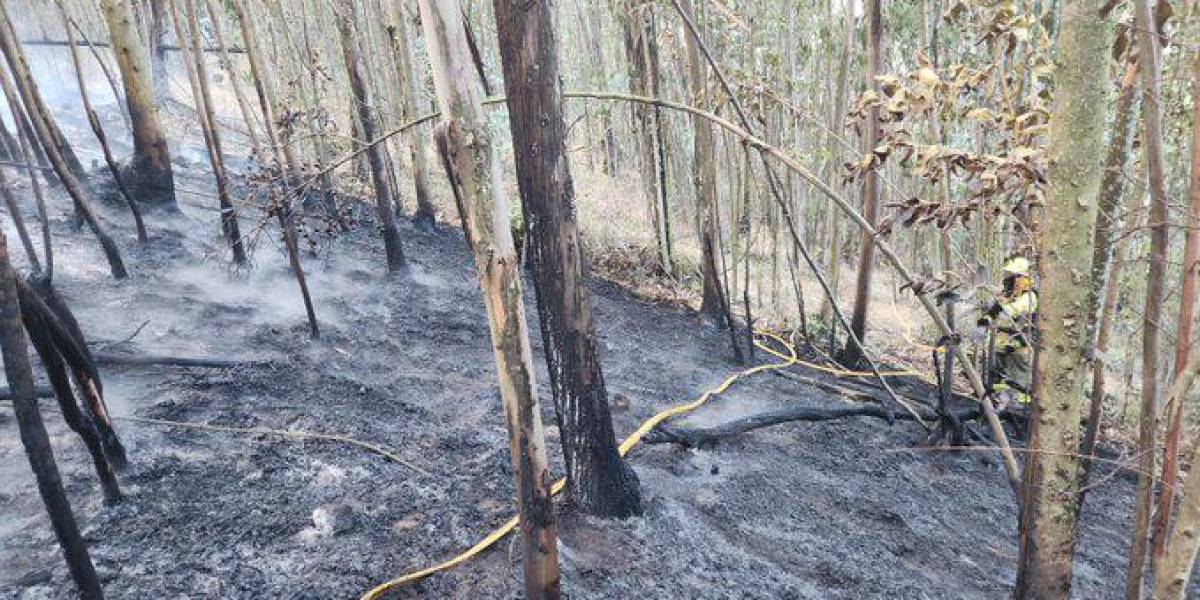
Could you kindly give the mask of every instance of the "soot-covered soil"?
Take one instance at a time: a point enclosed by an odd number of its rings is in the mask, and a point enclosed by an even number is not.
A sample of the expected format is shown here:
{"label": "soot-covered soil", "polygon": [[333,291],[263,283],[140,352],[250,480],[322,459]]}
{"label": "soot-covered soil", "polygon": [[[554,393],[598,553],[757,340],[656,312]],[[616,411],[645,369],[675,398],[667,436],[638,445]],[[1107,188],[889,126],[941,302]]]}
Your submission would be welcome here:
{"label": "soot-covered soil", "polygon": [[[329,252],[308,261],[323,339],[309,342],[302,309],[278,249],[265,240],[250,274],[231,275],[214,248],[215,215],[187,206],[183,217],[149,216],[154,238],[147,249],[123,239],[133,277],[125,282],[110,281],[90,235],[70,233],[65,214],[57,221],[59,285],[91,339],[117,341],[149,322],[124,350],[266,361],[226,370],[110,366],[105,372],[109,403],[115,415],[348,435],[391,448],[410,465],[398,464],[358,448],[337,443],[173,428],[126,420],[117,423],[134,464],[121,478],[128,499],[116,506],[104,506],[81,445],[50,409],[44,412],[69,493],[110,598],[355,598],[374,584],[455,555],[508,518],[513,510],[508,448],[482,304],[461,233],[402,231],[414,273],[406,280],[385,279],[379,241],[362,229],[338,240]],[[565,512],[560,521],[563,588],[571,598],[1002,598],[1010,592],[1017,549],[1013,499],[998,465],[981,454],[922,450],[916,426],[858,419],[816,424],[789,424],[754,432],[705,451],[641,445],[630,455],[647,499],[645,516],[610,523]],[[629,400],[614,416],[619,436],[667,406],[691,399],[739,368],[728,360],[727,336],[686,311],[637,300],[609,283],[592,285],[608,390]],[[37,495],[11,418],[0,417],[0,598],[72,598],[72,587]],[[1118,597],[1125,563],[1132,482],[1122,475],[1105,479],[1092,493],[1084,518],[1075,589],[1079,598]],[[403,598],[518,598],[518,557],[507,539],[474,561],[395,594]],[[704,426],[788,404],[831,406],[845,401],[783,378],[763,374],[746,379],[681,422]],[[547,425],[554,421],[544,372],[540,388]],[[558,473],[557,430],[549,425],[550,453]]]}

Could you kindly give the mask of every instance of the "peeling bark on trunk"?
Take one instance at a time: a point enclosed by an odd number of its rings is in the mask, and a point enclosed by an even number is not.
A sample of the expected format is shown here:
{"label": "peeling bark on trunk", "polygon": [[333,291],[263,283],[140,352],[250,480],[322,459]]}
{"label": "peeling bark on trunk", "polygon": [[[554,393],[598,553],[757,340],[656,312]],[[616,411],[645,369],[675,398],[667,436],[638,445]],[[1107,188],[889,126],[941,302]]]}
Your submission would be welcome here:
{"label": "peeling bark on trunk", "polygon": [[[388,177],[387,166],[390,162],[385,144],[374,144],[366,152],[369,161],[376,199],[377,214],[384,243],[388,273],[404,273],[407,268],[392,206],[393,202],[398,202]],[[375,140],[380,132],[372,110],[371,97],[361,72],[362,62],[356,41],[356,31],[352,22],[355,17],[353,1],[341,0],[335,10],[344,61],[357,110],[358,123],[364,139]]]}
{"label": "peeling bark on trunk", "polygon": [[[1166,262],[1169,241],[1167,197],[1165,183],[1165,156],[1163,147],[1161,91],[1161,55],[1158,35],[1136,35],[1143,92],[1143,136],[1150,196],[1150,235],[1151,241],[1145,298],[1142,345],[1141,400],[1138,443],[1139,467],[1137,502],[1133,523],[1129,568],[1124,596],[1128,600],[1137,600],[1143,596],[1143,580],[1148,549],[1156,476],[1156,451],[1159,405],[1159,371],[1160,325],[1162,321]],[[1137,31],[1153,31],[1154,21],[1150,0],[1137,0],[1135,6],[1135,27]]]}
{"label": "peeling bark on trunk", "polygon": [[[1154,600],[1184,600],[1200,544],[1200,473],[1196,470],[1200,465],[1200,438],[1196,439],[1192,452],[1191,469],[1180,500],[1179,515],[1156,571]],[[1200,369],[1200,354],[1193,354],[1184,368],[1177,374],[1169,395],[1169,401],[1180,401],[1186,397]]]}
{"label": "peeling bark on trunk", "polygon": [[[155,88],[151,81],[150,64],[145,48],[137,29],[130,0],[101,0],[100,4],[120,71],[125,92],[125,99],[133,130],[134,153],[129,166],[129,182],[142,202],[148,205],[177,208],[171,159],[158,111]],[[181,36],[177,27],[177,36]]]}
{"label": "peeling bark on trunk", "polygon": [[[1185,369],[1192,351],[1198,271],[1200,267],[1200,102],[1194,102],[1191,168],[1187,230],[1184,250],[1175,351],[1174,374],[1177,378]],[[1162,483],[1153,535],[1152,563],[1157,564],[1165,552],[1166,537],[1177,491],[1179,487],[1179,447],[1182,439],[1185,395],[1171,397],[1167,405],[1166,439],[1163,454]],[[1194,99],[1200,92],[1200,60],[1194,59]]]}
{"label": "peeling bark on trunk", "polygon": [[502,187],[500,162],[470,69],[469,51],[458,0],[419,0],[419,5],[443,122],[439,130],[463,200],[467,228],[471,233],[476,267],[489,319],[491,337],[510,439],[522,539],[525,596],[531,600],[556,600],[560,595],[556,529],[543,429],[537,399],[532,356],[521,292],[520,266],[510,230],[508,206]]}
{"label": "peeling bark on trunk", "polygon": [[625,517],[641,513],[641,501],[637,475],[620,457],[613,429],[584,272],[584,266],[576,216],[574,189],[567,152],[558,57],[559,45],[553,7],[549,0],[537,0],[532,4],[522,4],[522,0],[495,0],[494,4],[520,196],[524,209],[528,254],[564,456],[571,500],[590,513],[604,516]]}
{"label": "peeling bark on trunk", "polygon": [[1079,505],[1075,499],[1079,482],[1080,417],[1087,390],[1089,336],[1086,325],[1090,289],[1091,239],[1078,233],[1094,228],[1101,176],[1101,161],[1094,149],[1103,145],[1105,114],[1094,107],[1105,106],[1108,26],[1098,15],[1098,0],[1081,0],[1065,5],[1047,159],[1049,164],[1046,202],[1036,231],[1041,291],[1038,325],[1039,335],[1034,370],[1034,402],[1022,500],[1020,547],[1015,599],[1067,598],[1070,594]]}

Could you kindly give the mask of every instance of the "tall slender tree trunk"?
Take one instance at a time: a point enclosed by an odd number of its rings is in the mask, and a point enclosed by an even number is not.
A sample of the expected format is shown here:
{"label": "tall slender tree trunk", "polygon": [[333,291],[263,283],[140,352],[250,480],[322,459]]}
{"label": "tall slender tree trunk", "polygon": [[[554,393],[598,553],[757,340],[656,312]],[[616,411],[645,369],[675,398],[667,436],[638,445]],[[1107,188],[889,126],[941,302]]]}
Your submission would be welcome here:
{"label": "tall slender tree trunk", "polygon": [[1039,229],[1035,229],[1041,287],[1038,326],[1039,334],[1034,369],[1034,403],[1022,498],[1020,546],[1015,599],[1053,599],[1070,597],[1079,506],[1075,499],[1079,482],[1080,418],[1088,381],[1087,357],[1090,340],[1085,321],[1090,291],[1091,241],[1079,231],[1092,231],[1096,216],[1096,199],[1100,193],[1101,161],[1094,149],[1103,143],[1106,115],[1095,107],[1106,106],[1108,25],[1097,13],[1102,0],[1067,0],[1064,11],[1048,151],[1047,193]]}
{"label": "tall slender tree trunk", "polygon": [[[601,18],[602,11],[598,5],[592,5],[581,0],[577,3],[581,25],[581,33],[585,36],[592,69],[592,82],[596,89],[607,89],[607,62],[604,51]],[[621,151],[617,142],[611,107],[606,105],[598,107],[604,156],[603,168],[606,175],[614,176],[620,168]]]}
{"label": "tall slender tree trunk", "polygon": [[[150,63],[135,22],[131,0],[101,0],[100,5],[106,21],[112,46],[121,74],[127,107],[133,129],[134,152],[127,179],[137,197],[147,205],[177,208],[171,159],[158,111],[155,88],[151,80]],[[160,3],[167,0],[156,0]]]}
{"label": "tall slender tree trunk", "polygon": [[283,158],[280,168],[285,181],[291,185],[300,172],[299,163],[295,155],[289,140],[282,140],[276,127],[276,119],[279,103],[276,95],[273,81],[267,68],[259,45],[253,22],[246,10],[244,0],[231,0],[231,5],[238,20],[250,67],[268,144],[277,155]]}
{"label": "tall slender tree trunk", "polygon": [[13,395],[13,404],[22,443],[38,485],[38,489],[80,597],[89,600],[103,599],[103,591],[89,555],[86,544],[77,526],[69,501],[62,484],[48,436],[41,418],[35,393],[33,372],[28,358],[25,333],[22,326],[17,285],[17,275],[11,264],[5,237],[0,231],[0,343],[6,376]]}
{"label": "tall slender tree trunk", "polygon": [[[419,101],[420,74],[413,64],[410,39],[412,35],[404,0],[383,0],[387,3],[389,17],[388,34],[393,47],[400,90],[400,96],[404,120],[417,119],[423,111]],[[436,212],[433,206],[429,182],[428,149],[427,139],[420,129],[413,129],[404,134],[410,152],[417,209],[412,219],[416,226],[431,230],[436,224]]]}
{"label": "tall slender tree trunk", "polygon": [[442,122],[439,133],[463,203],[477,271],[489,319],[492,343],[509,433],[522,540],[525,597],[531,600],[556,600],[560,595],[557,537],[543,429],[538,404],[534,368],[523,303],[519,261],[510,231],[507,198],[503,191],[500,161],[471,71],[469,50],[458,0],[418,0],[438,98]]}
{"label": "tall slender tree trunk", "polygon": [[[1143,596],[1143,583],[1150,531],[1156,475],[1156,439],[1158,430],[1160,325],[1162,321],[1166,263],[1169,237],[1162,122],[1161,85],[1161,55],[1158,35],[1136,35],[1143,94],[1143,139],[1150,196],[1150,234],[1151,240],[1143,322],[1140,425],[1138,442],[1139,466],[1137,505],[1134,516],[1129,566],[1125,594],[1126,600],[1137,600]],[[1150,0],[1135,0],[1135,31],[1154,32],[1154,19]]]}
{"label": "tall slender tree trunk", "polygon": [[71,58],[76,76],[76,80],[86,117],[101,149],[103,157],[119,193],[130,209],[134,220],[139,242],[146,243],[148,238],[140,209],[127,186],[123,175],[113,155],[105,132],[97,114],[92,105],[85,81],[82,63],[78,47],[75,43],[74,32],[70,25],[65,5],[59,0],[58,7],[61,12],[63,26],[66,33]]}
{"label": "tall slender tree trunk", "polygon": [[21,106],[25,106],[25,115],[33,135],[27,141],[30,145],[40,143],[51,166],[71,198],[77,213],[89,226],[99,241],[114,278],[123,279],[128,276],[119,249],[96,215],[81,181],[75,176],[55,139],[53,121],[49,114],[39,111],[38,93],[13,32],[5,4],[0,3],[0,50],[4,55],[14,75],[16,90],[5,74],[0,73],[0,84],[14,114],[21,112]]}
{"label": "tall slender tree trunk", "polygon": [[1092,460],[1102,417],[1105,392],[1105,355],[1108,345],[1121,267],[1113,262],[1117,252],[1114,245],[1127,175],[1126,168],[1136,127],[1137,104],[1140,97],[1140,88],[1137,84],[1137,62],[1130,62],[1124,75],[1113,124],[1111,138],[1105,161],[1096,225],[1093,235],[1092,289],[1089,298],[1089,330],[1093,332],[1096,340],[1094,354],[1090,405],[1082,452],[1086,458],[1081,479],[1079,502],[1082,506],[1092,465]]}
{"label": "tall slender tree trunk", "polygon": [[[357,121],[365,140],[373,140],[378,137],[379,129],[373,111],[371,96],[362,75],[361,67],[362,61],[356,41],[356,34],[354,4],[352,0],[340,0],[335,9],[345,65],[357,111]],[[385,144],[373,144],[367,151],[376,199],[377,214],[384,242],[388,273],[403,273],[407,268],[392,206],[398,199],[388,177],[387,166],[390,161]]]}
{"label": "tall slender tree trunk", "polygon": [[[224,163],[224,156],[220,132],[214,116],[205,60],[200,51],[202,47],[195,0],[171,0],[171,10],[175,31],[180,32],[179,39],[183,58],[197,108],[197,114],[205,141],[217,189],[221,216],[222,233],[231,249],[234,262],[238,265],[243,265],[248,261],[236,210],[233,204],[228,176]],[[186,11],[186,15],[181,15],[181,11]],[[186,31],[184,21],[186,17]],[[180,3],[184,5],[181,10]]]}
{"label": "tall slender tree trunk", "polygon": [[[247,129],[249,140],[259,161],[272,176],[266,183],[272,211],[278,216],[288,261],[299,288],[310,328],[310,338],[319,338],[319,326],[299,254],[299,246],[290,193],[290,170],[284,167],[285,161],[280,160],[281,151],[277,144],[278,139],[264,85],[258,76],[259,72],[251,68],[259,98],[263,127],[271,147],[269,153],[261,144],[255,132],[253,114],[239,82],[240,75],[235,71],[219,22],[221,12],[215,0],[204,0],[211,21],[219,52],[227,70]],[[257,40],[248,36],[243,40],[248,53]],[[282,198],[277,191],[282,188],[284,193]],[[273,178],[279,173],[278,182]]]}
{"label": "tall slender tree trunk", "polygon": [[[1164,555],[1159,561],[1155,573],[1154,600],[1184,600],[1200,544],[1200,474],[1194,470],[1200,466],[1200,438],[1196,439],[1192,452],[1192,471],[1185,483],[1180,502],[1178,519],[1166,544]],[[1170,402],[1178,402],[1187,396],[1200,369],[1200,354],[1191,354],[1184,368],[1177,373],[1168,396]]]}
{"label": "tall slender tree trunk", "polygon": [[166,13],[168,0],[149,0],[150,14],[150,44],[149,53],[151,77],[156,103],[160,105],[170,99],[169,71],[166,46],[166,37],[169,18]]}
{"label": "tall slender tree trunk", "polygon": [[[41,183],[42,178],[48,181],[49,177],[38,169],[35,154],[32,127],[21,108],[16,92],[5,74],[0,73],[0,83],[5,99],[16,124],[16,145],[25,164],[25,170],[29,179],[30,188],[36,204],[41,227],[44,264],[44,270],[39,266],[34,270],[47,279],[53,279],[54,256],[44,192]],[[36,267],[37,259],[31,257],[31,264]],[[17,211],[11,209],[14,215]]]}
{"label": "tall slender tree trunk", "polygon": [[[720,275],[715,254],[716,248],[716,236],[713,213],[717,205],[717,178],[714,157],[714,142],[711,124],[703,118],[692,115],[694,149],[693,180],[696,191],[698,208],[701,214],[700,242],[702,255],[701,268],[703,286],[701,312],[716,320],[723,318],[725,310],[722,300]],[[706,108],[708,103],[707,84],[707,67],[692,36],[685,33],[684,37],[688,67],[688,81],[692,99],[689,104]],[[682,5],[687,14],[694,20],[691,0],[683,0]]]}
{"label": "tall slender tree trunk", "polygon": [[[636,131],[639,135],[640,170],[647,209],[655,235],[657,248],[663,269],[669,272],[673,271],[669,245],[664,237],[663,221],[666,216],[663,212],[666,192],[664,178],[665,168],[662,164],[661,133],[660,115],[657,107],[646,105],[636,105],[634,109]],[[658,52],[653,10],[653,5],[639,0],[626,0],[623,6],[627,12],[624,19],[626,52],[630,67],[630,84],[634,94],[645,96],[658,96]]]}
{"label": "tall slender tree trunk", "polygon": [[[849,337],[838,358],[843,365],[856,365],[864,361],[863,349],[860,344],[865,342],[871,286],[874,266],[875,243],[872,237],[865,232],[861,235],[854,307],[851,316],[851,329],[854,335]],[[881,0],[867,0],[865,7],[868,26],[867,45],[867,82],[873,88],[877,87],[876,79],[883,71],[883,30]],[[863,185],[863,217],[872,227],[876,224],[881,196],[880,165],[876,165],[866,173]],[[870,109],[866,123],[864,153],[871,154],[878,143],[880,132],[880,108],[876,106]]]}
{"label": "tall slender tree trunk", "polygon": [[[1193,129],[1188,217],[1183,258],[1179,313],[1174,362],[1174,374],[1177,378],[1185,369],[1192,351],[1198,271],[1200,271],[1200,102],[1193,102]],[[1163,454],[1162,480],[1153,538],[1153,563],[1157,564],[1165,552],[1165,539],[1173,509],[1174,500],[1179,486],[1179,446],[1182,439],[1185,395],[1173,397],[1167,407],[1166,439]],[[1194,98],[1200,98],[1200,60],[1194,59]]]}
{"label": "tall slender tree trunk", "polygon": [[[827,143],[828,150],[836,157],[841,157],[841,134],[844,130],[843,123],[847,111],[849,80],[849,69],[854,50],[854,0],[846,0],[843,8],[842,52],[839,58],[835,97],[829,119],[829,128],[830,132]],[[830,287],[835,297],[839,294],[841,274],[842,237],[840,224],[842,216],[831,200],[827,207],[825,217],[825,244]],[[821,320],[829,327],[830,331],[835,331],[833,310],[830,297],[824,297],[821,306]],[[829,186],[839,190],[837,172],[836,168],[830,170]]]}
{"label": "tall slender tree trunk", "polygon": [[50,135],[42,144],[54,144],[64,163],[76,179],[83,182],[87,181],[87,173],[74,151],[72,145],[62,132],[47,105],[34,78],[12,20],[5,19],[6,32],[14,41],[14,54],[6,57],[14,76],[20,87],[22,80],[27,80],[30,96],[26,100],[26,111],[35,111],[43,116],[45,125]]}
{"label": "tall slender tree trunk", "polygon": [[494,4],[518,181],[528,240],[526,244],[535,290],[548,370],[557,413],[571,499],[589,513],[605,516],[625,517],[641,513],[641,499],[637,476],[620,456],[614,434],[585,278],[583,257],[576,218],[574,189],[567,153],[561,81],[558,61],[559,47],[554,8],[550,1],[495,0]]}

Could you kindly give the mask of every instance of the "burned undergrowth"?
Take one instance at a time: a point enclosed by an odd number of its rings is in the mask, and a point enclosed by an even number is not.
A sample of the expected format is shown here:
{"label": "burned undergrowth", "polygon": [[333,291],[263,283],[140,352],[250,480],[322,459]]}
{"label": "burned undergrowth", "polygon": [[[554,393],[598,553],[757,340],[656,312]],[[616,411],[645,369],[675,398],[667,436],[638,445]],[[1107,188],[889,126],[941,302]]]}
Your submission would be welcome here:
{"label": "burned undergrowth", "polygon": [[[329,252],[306,258],[324,337],[309,341],[302,309],[281,251],[263,245],[250,272],[234,273],[211,258],[211,238],[159,226],[144,249],[124,240],[139,267],[128,282],[110,282],[87,241],[63,235],[61,289],[91,340],[121,340],[150,321],[121,351],[221,357],[247,362],[231,369],[107,366],[106,391],[132,466],[122,478],[126,501],[105,507],[82,446],[53,413],[46,412],[67,487],[109,597],[146,596],[349,598],[390,577],[443,560],[467,547],[512,515],[511,469],[487,329],[462,233],[446,227],[433,234],[401,227],[413,271],[408,278],[386,278],[370,227],[360,227],[335,240]],[[560,516],[564,585],[576,597],[710,597],[815,598],[1004,596],[1013,582],[1016,514],[997,461],[986,451],[953,452],[922,447],[924,432],[909,422],[890,427],[874,418],[789,424],[747,433],[701,450],[662,446],[639,446],[631,456],[646,496],[645,516],[606,522],[568,512]],[[660,409],[693,398],[739,368],[727,357],[726,334],[687,309],[639,299],[610,282],[591,285],[618,438]],[[0,464],[14,486],[0,492],[0,510],[15,517],[0,530],[0,588],[6,598],[68,598],[72,590],[9,422],[0,423]],[[1131,478],[1121,473],[1099,478],[1088,503],[1075,585],[1082,597],[1108,597],[1119,590]],[[749,377],[678,423],[705,428],[751,414],[794,406],[851,407],[854,401],[789,377]],[[399,593],[399,597],[513,597],[520,563],[506,543],[476,560]],[[177,428],[132,420],[128,417],[345,435],[389,448],[408,465],[341,443]],[[561,473],[556,428],[547,428],[553,471]],[[795,367],[793,375],[822,379],[819,373]],[[181,223],[195,218],[186,201]],[[543,371],[539,393],[550,396]]]}

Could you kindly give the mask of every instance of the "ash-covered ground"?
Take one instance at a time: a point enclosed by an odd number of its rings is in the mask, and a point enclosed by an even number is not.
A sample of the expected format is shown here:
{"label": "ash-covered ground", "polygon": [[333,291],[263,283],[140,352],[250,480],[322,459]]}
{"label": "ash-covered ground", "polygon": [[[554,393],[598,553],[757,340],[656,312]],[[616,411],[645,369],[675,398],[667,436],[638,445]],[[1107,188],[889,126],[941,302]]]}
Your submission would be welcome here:
{"label": "ash-covered ground", "polygon": [[[183,215],[147,214],[152,241],[139,247],[124,209],[114,203],[99,208],[125,254],[132,278],[113,282],[91,233],[73,229],[68,200],[57,190],[50,194],[58,286],[96,347],[113,351],[219,357],[248,361],[236,369],[106,367],[104,390],[133,465],[121,478],[127,500],[105,507],[82,445],[45,401],[44,414],[67,489],[109,598],[354,598],[381,581],[442,561],[467,548],[513,514],[512,476],[487,324],[469,255],[460,232],[445,226],[437,233],[401,230],[413,273],[407,278],[388,278],[368,206],[356,207],[364,222],[304,259],[324,335],[310,342],[301,302],[272,222],[261,234],[251,210],[244,213],[243,231],[258,241],[252,270],[235,272],[219,237],[216,201],[199,137],[184,114],[175,125],[194,143],[173,145]],[[997,461],[982,452],[954,453],[923,448],[924,431],[912,424],[852,419],[834,422],[786,424],[731,439],[710,450],[681,450],[665,445],[638,447],[630,454],[647,502],[644,517],[607,522],[564,512],[559,516],[563,589],[570,598],[1003,598],[1012,588],[1017,550],[1015,503]],[[620,438],[663,408],[692,399],[742,367],[729,361],[728,335],[680,308],[644,302],[609,283],[591,285],[608,389],[628,400],[613,416]],[[0,408],[0,599],[72,598],[73,590],[6,406]],[[1132,477],[1102,465],[1083,517],[1075,587],[1079,599],[1121,596],[1133,492]],[[394,594],[402,598],[519,598],[519,560],[509,539],[475,560]],[[792,405],[832,407],[846,400],[793,381],[762,373],[741,382],[680,422],[708,426],[757,412]],[[177,428],[127,421],[122,416],[338,434],[389,447],[410,463],[404,466],[350,445]],[[545,370],[538,379],[553,468],[562,473]],[[91,139],[77,112],[62,99],[60,122],[74,141]],[[526,296],[536,361],[544,370],[531,292]],[[76,145],[104,181],[97,150]],[[111,102],[103,117],[115,132],[121,125]],[[7,218],[10,251],[19,257],[19,244]],[[34,220],[27,188],[21,188],[28,223]]]}
{"label": "ash-covered ground", "polygon": [[[82,445],[51,410],[44,411],[66,486],[110,598],[355,598],[376,583],[454,556],[508,518],[513,510],[509,456],[484,312],[463,235],[447,227],[434,234],[403,228],[412,276],[386,278],[381,245],[368,224],[305,260],[324,337],[309,341],[300,300],[273,234],[264,235],[249,273],[233,273],[223,260],[214,212],[195,207],[206,200],[184,196],[183,216],[149,215],[152,243],[139,248],[117,208],[102,211],[120,234],[133,277],[113,282],[89,233],[72,231],[63,203],[56,204],[57,283],[91,340],[112,343],[149,324],[121,349],[141,353],[223,357],[257,362],[229,370],[109,366],[105,371],[108,401],[114,415],[341,434],[392,448],[415,468],[339,443],[190,430],[118,420],[133,466],[121,479],[128,498],[117,506],[104,506]],[[924,433],[914,425],[855,419],[761,429],[704,451],[642,445],[630,454],[647,499],[644,517],[606,522],[565,512],[560,517],[563,590],[572,598],[1002,598],[1013,585],[1017,549],[1014,500],[998,464],[983,453],[952,453],[921,448]],[[641,301],[609,283],[592,285],[608,389],[630,403],[613,414],[621,437],[660,409],[693,398],[739,368],[728,359],[727,335],[687,311]],[[41,505],[11,418],[0,419],[0,598],[71,598],[73,589]],[[1074,593],[1081,598],[1118,597],[1122,589],[1133,488],[1132,477],[1103,469],[1084,514]],[[402,598],[519,598],[518,555],[508,539],[476,560],[395,594]],[[681,422],[706,426],[786,405],[833,406],[846,401],[788,379],[763,374],[750,377]],[[554,419],[544,372],[539,385],[547,425]],[[555,472],[561,472],[555,427],[547,427]],[[540,366],[540,336],[532,337]],[[529,293],[530,324],[537,326]]]}

